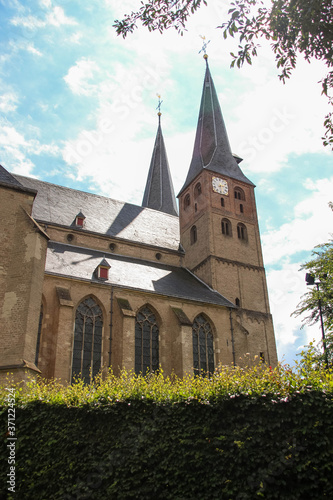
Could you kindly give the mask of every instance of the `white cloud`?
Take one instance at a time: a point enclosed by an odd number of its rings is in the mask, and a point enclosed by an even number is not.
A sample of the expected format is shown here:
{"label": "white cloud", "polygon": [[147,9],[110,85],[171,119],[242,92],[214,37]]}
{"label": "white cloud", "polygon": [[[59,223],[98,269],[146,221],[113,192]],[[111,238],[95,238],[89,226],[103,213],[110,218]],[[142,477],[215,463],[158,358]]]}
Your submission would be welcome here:
{"label": "white cloud", "polygon": [[263,248],[266,265],[276,264],[298,252],[305,251],[311,251],[318,243],[323,243],[329,239],[333,226],[333,212],[328,208],[328,203],[333,197],[333,177],[329,179],[322,179],[315,181],[306,180],[306,184],[311,192],[308,197],[296,205],[294,209],[294,213],[290,215],[291,221],[282,225],[277,229],[269,231],[262,235]]}
{"label": "white cloud", "polygon": [[[299,271],[301,264],[310,259],[310,253],[317,244],[325,242],[329,240],[333,225],[333,214],[327,203],[332,199],[333,185],[333,177],[328,179],[321,179],[314,181],[310,179],[305,180],[304,185],[309,191],[309,196],[295,206],[294,213],[290,214],[290,222],[283,224],[279,229],[266,232],[262,237],[264,258],[267,271],[267,278],[271,309],[273,316],[278,348],[280,358],[293,344],[295,349],[301,335],[302,346],[306,345],[313,339],[320,340],[320,332],[319,325],[305,326],[301,331],[302,317],[295,318],[289,316],[296,308],[302,297],[306,292],[305,271]],[[292,264],[291,259],[295,260],[296,253],[308,251],[309,258]]]}
{"label": "white cloud", "polygon": [[4,162],[9,170],[24,175],[31,175],[35,164],[29,159],[29,154],[37,155],[46,154],[53,156],[59,155],[59,150],[58,146],[52,143],[50,144],[41,144],[37,139],[31,139],[27,140],[22,133],[18,132],[13,126],[6,124],[0,128],[0,147],[2,151],[2,157]]}
{"label": "white cloud", "polygon": [[39,50],[35,48],[34,44],[28,40],[27,40],[23,38],[15,41],[10,41],[9,45],[12,49],[14,53],[15,52],[22,50],[22,51],[26,51],[34,55],[41,57],[43,54]]}
{"label": "white cloud", "polygon": [[19,16],[12,18],[10,22],[15,26],[20,26],[26,28],[30,30],[35,30],[39,28],[41,28],[45,26],[45,21],[44,21],[40,18],[30,15],[26,15],[28,16]]}
{"label": "white cloud", "polygon": [[61,7],[57,6],[55,6],[52,11],[47,15],[46,19],[46,23],[57,27],[64,25],[77,25],[77,21],[75,19],[67,17],[64,12],[64,11]]}
{"label": "white cloud", "polygon": [[16,131],[14,127],[6,126],[2,126],[0,130],[0,143],[3,147],[8,148],[14,147],[14,148],[27,145],[27,142],[25,140],[23,135]]}
{"label": "white cloud", "polygon": [[[93,92],[98,97],[99,103],[94,116],[96,123],[95,128],[82,130],[75,139],[67,142],[63,151],[63,156],[66,162],[74,168],[76,178],[81,180],[93,177],[96,186],[99,191],[115,198],[140,203],[150,162],[158,122],[156,111],[157,100],[156,91],[161,88],[165,90],[171,83],[167,76],[161,68],[157,69],[151,61],[134,61],[127,67],[118,62],[114,64],[112,74],[101,75],[100,82],[93,85],[88,82],[94,76],[96,70],[94,61],[80,60],[68,73],[65,78],[72,91],[78,94]],[[148,139],[138,140],[139,135],[144,131],[145,138],[147,130],[151,130],[151,135]],[[118,175],[124,165],[126,168],[126,176]]]}
{"label": "white cloud", "polygon": [[8,113],[16,110],[17,106],[18,98],[13,92],[7,92],[2,95],[0,95],[0,111],[4,113]]}
{"label": "white cloud", "polygon": [[274,63],[271,55],[272,62],[268,63],[271,69],[271,77],[256,81],[257,69],[260,75],[263,60],[254,61],[254,67],[244,67],[241,72],[242,78],[250,78],[249,91],[242,94],[241,98],[238,103],[233,109],[233,120],[229,125],[231,142],[236,153],[246,160],[248,170],[254,172],[270,172],[277,171],[286,166],[288,158],[291,153],[296,154],[327,152],[322,144],[321,137],[324,132],[323,122],[327,109],[327,99],[321,95],[321,87],[318,81],[321,75],[325,74],[326,69],[321,62],[315,61],[310,65],[301,59],[290,80],[284,85],[279,81],[273,68]]}
{"label": "white cloud", "polygon": [[83,57],[73,66],[69,69],[67,74],[64,78],[65,81],[70,88],[73,93],[79,95],[84,95],[88,96],[95,95],[97,91],[97,85],[88,82],[93,79],[99,71],[98,65],[93,61],[84,57]]}
{"label": "white cloud", "polygon": [[52,0],[40,0],[40,5],[44,8],[51,8],[52,6]]}
{"label": "white cloud", "polygon": [[295,317],[290,315],[295,311],[303,296],[307,291],[305,280],[305,271],[299,271],[301,263],[292,264],[286,263],[278,270],[270,270],[267,274],[267,279],[271,310],[273,318],[279,358],[280,359],[286,354],[293,357],[286,360],[291,363],[296,357],[296,353],[314,339],[318,342],[321,338],[320,324],[316,324],[311,326],[305,324],[304,320],[306,315]]}
{"label": "white cloud", "polygon": [[[66,25],[77,25],[77,21],[73,18],[67,17],[65,13],[63,8],[59,6],[54,6],[52,10],[45,15],[41,16],[26,15],[13,17],[10,22],[15,26],[24,28],[32,32],[38,29],[43,28],[47,26],[53,26],[58,27]],[[44,7],[51,7],[51,2],[43,2]]]}
{"label": "white cloud", "polygon": [[77,32],[73,34],[68,38],[69,42],[73,43],[74,44],[79,44],[81,40],[83,37],[83,33],[81,32]]}
{"label": "white cloud", "polygon": [[26,45],[26,50],[31,53],[38,56],[42,56],[43,54],[31,44],[27,44],[29,45]]}

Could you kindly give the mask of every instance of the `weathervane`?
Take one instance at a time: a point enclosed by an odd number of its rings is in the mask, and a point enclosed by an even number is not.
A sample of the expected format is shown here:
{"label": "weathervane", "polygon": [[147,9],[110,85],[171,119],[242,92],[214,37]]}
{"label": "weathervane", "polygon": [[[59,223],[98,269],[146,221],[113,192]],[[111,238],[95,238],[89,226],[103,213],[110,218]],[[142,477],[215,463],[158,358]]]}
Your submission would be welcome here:
{"label": "weathervane", "polygon": [[161,116],[161,106],[163,102],[162,100],[161,102],[161,95],[157,93],[158,94],[156,94],[159,100],[158,104],[159,105],[155,108],[158,109],[158,116]]}
{"label": "weathervane", "polygon": [[207,37],[203,36],[199,35],[202,40],[203,40],[203,44],[202,48],[199,52],[199,54],[202,52],[204,52],[204,56],[203,56],[206,60],[208,57],[208,56],[206,52],[207,45],[210,43],[210,39],[208,42],[205,42],[206,38]]}

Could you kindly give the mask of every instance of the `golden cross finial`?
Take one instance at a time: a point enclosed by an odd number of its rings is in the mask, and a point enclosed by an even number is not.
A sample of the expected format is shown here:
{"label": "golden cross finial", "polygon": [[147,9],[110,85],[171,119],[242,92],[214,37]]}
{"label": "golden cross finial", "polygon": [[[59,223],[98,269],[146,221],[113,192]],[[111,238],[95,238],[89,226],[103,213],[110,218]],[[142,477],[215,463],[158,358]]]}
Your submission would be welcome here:
{"label": "golden cross finial", "polygon": [[199,35],[202,40],[203,40],[203,44],[202,48],[199,52],[199,55],[202,51],[204,52],[204,56],[203,56],[206,60],[208,57],[208,56],[206,52],[207,45],[210,43],[210,39],[208,42],[205,42],[206,38],[205,36]]}

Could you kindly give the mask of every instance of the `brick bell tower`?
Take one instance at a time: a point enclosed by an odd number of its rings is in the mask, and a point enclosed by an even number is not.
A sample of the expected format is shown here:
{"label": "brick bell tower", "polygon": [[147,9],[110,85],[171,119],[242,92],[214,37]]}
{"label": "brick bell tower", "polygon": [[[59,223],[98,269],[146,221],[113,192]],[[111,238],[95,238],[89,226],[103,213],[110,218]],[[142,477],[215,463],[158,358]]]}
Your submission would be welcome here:
{"label": "brick bell tower", "polygon": [[272,318],[270,312],[265,273],[262,254],[254,190],[254,185],[243,173],[239,166],[241,159],[232,154],[222,114],[208,64],[208,57],[205,53],[206,69],[192,160],[185,183],[178,196],[179,200],[180,232],[181,243],[185,250],[185,266],[238,307],[233,314],[233,325],[235,337],[235,364],[243,364],[261,359],[274,366],[277,362],[277,356]]}

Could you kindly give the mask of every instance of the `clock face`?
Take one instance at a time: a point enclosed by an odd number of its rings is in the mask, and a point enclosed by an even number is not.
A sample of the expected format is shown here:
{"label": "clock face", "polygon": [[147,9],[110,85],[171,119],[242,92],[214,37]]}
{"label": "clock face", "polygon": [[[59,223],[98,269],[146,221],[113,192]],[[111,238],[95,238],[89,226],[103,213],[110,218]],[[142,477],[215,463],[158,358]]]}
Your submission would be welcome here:
{"label": "clock face", "polygon": [[213,177],[212,180],[212,187],[214,192],[225,195],[228,195],[228,186],[227,181],[217,177]]}

